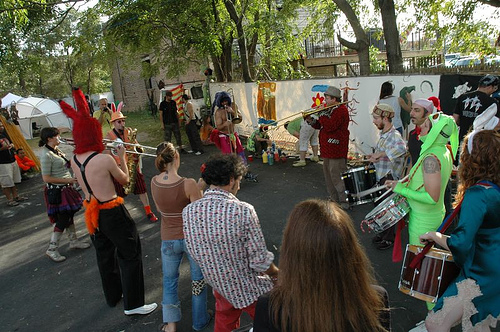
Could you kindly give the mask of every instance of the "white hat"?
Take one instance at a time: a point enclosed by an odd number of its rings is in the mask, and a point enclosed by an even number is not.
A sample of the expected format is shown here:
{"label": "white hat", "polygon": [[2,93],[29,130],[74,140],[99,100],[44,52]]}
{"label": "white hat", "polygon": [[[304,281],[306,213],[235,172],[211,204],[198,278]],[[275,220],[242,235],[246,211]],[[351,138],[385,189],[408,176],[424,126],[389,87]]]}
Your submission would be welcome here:
{"label": "white hat", "polygon": [[499,118],[495,116],[497,112],[497,107],[496,103],[491,104],[485,111],[476,117],[473,123],[473,131],[469,135],[468,144],[467,148],[468,148],[469,153],[472,153],[473,145],[473,139],[476,133],[483,130],[492,130],[496,127],[499,122]]}
{"label": "white hat", "polygon": [[432,114],[434,111],[434,103],[431,101],[427,99],[417,99],[413,101],[413,104],[415,104],[425,109],[430,114]]}
{"label": "white hat", "polygon": [[495,128],[499,121],[499,119],[496,115],[497,111],[497,107],[496,103],[494,103],[491,105],[479,115],[476,117],[473,123],[473,130],[491,130]]}

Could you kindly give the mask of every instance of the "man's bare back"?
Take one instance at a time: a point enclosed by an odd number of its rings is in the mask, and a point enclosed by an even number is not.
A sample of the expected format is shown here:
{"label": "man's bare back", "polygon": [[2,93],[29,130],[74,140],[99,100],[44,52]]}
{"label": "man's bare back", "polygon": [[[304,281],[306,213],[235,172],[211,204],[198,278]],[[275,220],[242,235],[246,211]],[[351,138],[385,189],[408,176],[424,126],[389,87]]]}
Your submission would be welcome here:
{"label": "man's bare back", "polygon": [[[99,154],[91,159],[85,168],[85,172],[87,180],[92,191],[97,200],[103,202],[111,200],[117,197],[112,177],[116,179],[120,184],[124,185],[128,183],[129,179],[127,167],[126,163],[123,159],[125,154],[125,149],[121,146],[117,148],[118,154],[122,160],[121,167],[118,167],[113,157],[107,154]],[[85,194],[86,200],[90,200],[90,195],[86,187],[79,168],[74,161],[71,164],[74,173]],[[76,155],[76,158],[82,165],[93,152],[93,150],[82,154]]]}

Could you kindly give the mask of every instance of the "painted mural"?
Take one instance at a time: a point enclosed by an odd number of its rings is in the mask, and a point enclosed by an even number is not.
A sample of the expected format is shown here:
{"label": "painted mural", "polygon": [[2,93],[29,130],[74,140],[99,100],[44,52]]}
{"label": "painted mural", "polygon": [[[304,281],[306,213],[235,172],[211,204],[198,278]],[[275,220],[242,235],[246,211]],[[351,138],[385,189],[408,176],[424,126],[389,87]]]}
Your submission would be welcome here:
{"label": "painted mural", "polygon": [[275,101],[276,101],[275,95],[276,89],[276,83],[271,82],[258,83],[257,107],[258,117],[267,120],[277,120],[276,109]]}
{"label": "painted mural", "polygon": [[[357,152],[365,154],[370,152],[377,142],[379,133],[372,122],[371,111],[378,101],[380,93],[380,88],[383,82],[390,81],[395,85],[394,94],[404,99],[427,98],[431,96],[440,96],[440,75],[410,75],[408,76],[381,76],[307,80],[281,81],[269,83],[274,85],[274,92],[272,92],[272,103],[275,113],[269,113],[269,106],[265,106],[264,90],[260,89],[268,86],[251,83],[211,83],[211,91],[225,90],[232,88],[236,102],[240,105],[240,109],[243,114],[243,122],[237,128],[240,134],[249,135],[258,126],[260,118],[267,117],[274,120],[278,120],[295,115],[299,115],[303,111],[321,105],[324,101],[323,93],[330,84],[341,89],[344,101],[349,101],[348,105],[351,121],[349,129],[353,149],[362,150]],[[259,95],[262,95],[261,100],[259,103]]]}

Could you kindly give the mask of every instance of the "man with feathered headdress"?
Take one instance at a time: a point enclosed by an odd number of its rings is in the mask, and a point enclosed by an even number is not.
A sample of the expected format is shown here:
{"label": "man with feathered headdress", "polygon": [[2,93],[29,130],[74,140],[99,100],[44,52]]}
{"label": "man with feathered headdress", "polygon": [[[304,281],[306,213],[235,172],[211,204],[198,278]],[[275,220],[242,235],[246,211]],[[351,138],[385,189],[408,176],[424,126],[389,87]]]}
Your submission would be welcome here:
{"label": "man with feathered headdress", "polygon": [[129,214],[123,203],[123,198],[117,196],[113,183],[112,178],[125,185],[129,180],[127,165],[125,161],[125,149],[121,146],[117,147],[118,155],[122,162],[119,168],[111,156],[100,152],[104,150],[101,127],[98,121],[90,116],[87,103],[83,94],[79,89],[74,88],[73,95],[78,111],[63,101],[59,101],[65,115],[73,120],[73,136],[75,147],[72,168],[85,194],[85,221],[96,251],[98,265],[105,297],[109,306],[114,308],[123,296],[125,315],[142,314],[148,314],[156,309],[157,303],[145,305],[141,245],[135,223]]}

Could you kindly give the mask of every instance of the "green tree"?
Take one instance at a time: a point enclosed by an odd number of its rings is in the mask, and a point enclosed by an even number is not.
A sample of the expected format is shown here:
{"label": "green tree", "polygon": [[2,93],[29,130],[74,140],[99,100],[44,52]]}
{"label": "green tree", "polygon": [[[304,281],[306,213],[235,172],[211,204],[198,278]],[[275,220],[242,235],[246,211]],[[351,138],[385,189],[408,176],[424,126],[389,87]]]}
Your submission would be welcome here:
{"label": "green tree", "polygon": [[[438,42],[435,45],[437,51],[468,53],[473,52],[482,55],[492,54],[496,52],[494,44],[490,39],[497,38],[500,32],[499,29],[493,26],[491,22],[499,20],[499,11],[494,9],[500,7],[500,0],[467,0],[463,1],[455,0],[434,1],[430,0],[419,0],[409,2],[415,9],[415,26],[423,30],[427,35],[436,37]],[[474,12],[478,9],[481,4],[489,5],[491,9],[489,16],[480,19],[474,18]]]}
{"label": "green tree", "polygon": [[[111,0],[101,2],[101,7],[110,17],[106,30],[111,42],[118,46],[121,52],[126,52],[130,55],[153,54],[155,59],[151,63],[151,72],[157,72],[160,67],[165,69],[168,77],[177,77],[193,64],[207,65],[209,60],[213,63],[215,75],[219,81],[231,81],[234,75],[232,63],[237,62],[244,81],[252,81],[261,77],[281,77],[285,73],[290,74],[293,70],[289,64],[282,69],[283,62],[294,59],[299,50],[300,40],[289,34],[291,18],[283,15],[277,10],[275,0],[189,0],[182,2],[170,0],[139,0],[132,3],[123,3]],[[232,43],[237,40],[237,47]]]}
{"label": "green tree", "polygon": [[67,95],[71,90],[71,86],[80,86],[88,93],[98,92],[109,89],[109,71],[103,45],[99,14],[90,10],[84,13],[78,13],[73,10],[68,10],[62,20],[59,11],[45,13],[41,19],[40,14],[34,13],[31,19],[25,24],[16,24],[16,20],[7,20],[0,23],[1,34],[4,47],[0,50],[0,89],[16,92],[22,95],[34,94],[58,98]]}

